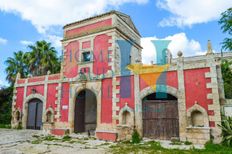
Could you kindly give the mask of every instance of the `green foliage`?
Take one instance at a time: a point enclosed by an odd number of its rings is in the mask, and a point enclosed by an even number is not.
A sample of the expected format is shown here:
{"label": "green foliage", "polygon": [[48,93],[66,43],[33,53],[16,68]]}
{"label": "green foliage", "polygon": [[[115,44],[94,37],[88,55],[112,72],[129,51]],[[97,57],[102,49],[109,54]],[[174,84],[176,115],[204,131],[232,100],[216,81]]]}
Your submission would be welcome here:
{"label": "green foliage", "polygon": [[215,144],[211,141],[210,141],[206,143],[205,146],[205,150],[203,150],[201,151],[215,153],[219,153],[228,154],[226,153],[231,154],[232,152],[232,147],[226,146],[222,144]]}
{"label": "green foliage", "polygon": [[213,142],[209,142],[205,145],[205,149],[198,149],[194,148],[194,145],[189,145],[193,147],[189,150],[170,149],[163,148],[159,142],[153,141],[149,141],[151,142],[146,142],[142,144],[138,144],[124,143],[121,142],[115,145],[110,146],[110,152],[114,154],[129,154],[127,153],[136,154],[157,154],[155,153],[164,154],[213,154],[211,153],[220,154],[231,154],[232,152],[232,147],[227,147],[223,145],[215,144],[211,143]]}
{"label": "green foliage", "polygon": [[43,75],[47,74],[47,71],[50,71],[52,73],[57,73],[61,70],[60,69],[61,58],[58,58],[57,53],[54,47],[51,46],[51,44],[43,40],[41,41],[37,41],[34,45],[30,45],[27,47],[31,50],[29,52],[25,52],[21,51],[17,52],[14,53],[13,57],[9,57],[5,62],[7,66],[5,72],[6,70],[7,75],[6,79],[12,86],[15,81],[18,72],[19,73],[20,73],[22,78],[27,76],[30,75],[36,76]]}
{"label": "green foliage", "polygon": [[192,142],[188,141],[185,141],[184,144],[187,145],[192,145]]}
{"label": "green foliage", "polygon": [[63,142],[68,141],[70,141],[72,139],[69,135],[65,135],[62,139]]}
{"label": "green foliage", "polygon": [[7,87],[9,88],[0,88],[0,123],[2,126],[5,125],[9,125],[11,121],[11,108],[12,98],[13,88],[11,87]]}
{"label": "green foliage", "polygon": [[223,49],[232,51],[232,37],[231,39],[232,33],[232,8],[227,9],[225,12],[224,11],[221,15],[221,19],[220,17],[219,23],[221,26],[221,30],[222,28],[223,33],[227,33],[228,34],[230,38],[225,38],[223,42],[222,43],[222,47]]}
{"label": "green foliage", "polygon": [[41,40],[43,41],[38,41],[34,44],[36,45],[30,45],[28,46],[31,51],[27,53],[26,54],[28,58],[28,68],[30,73],[35,76],[42,75],[44,75],[48,72],[46,71],[51,71],[51,73],[56,73],[60,71],[60,60],[57,56],[57,53],[54,47],[51,46],[51,43],[45,42],[47,41]]}
{"label": "green foliage", "polygon": [[180,140],[176,139],[172,139],[171,142],[172,145],[182,145],[182,142]]}
{"label": "green foliage", "polygon": [[38,144],[42,143],[42,140],[34,140],[30,142],[33,144]]}
{"label": "green foliage", "polygon": [[4,128],[9,129],[11,128],[11,125],[9,124],[0,124],[0,128]]}
{"label": "green foliage", "polygon": [[222,121],[222,123],[223,124],[219,125],[222,129],[222,133],[223,139],[222,143],[228,146],[232,146],[232,117],[224,117]]}
{"label": "green foliage", "polygon": [[223,59],[221,66],[222,71],[222,75],[224,83],[224,84],[225,97],[228,99],[232,99],[232,89],[231,91],[232,87],[232,72],[230,68],[231,65],[232,67],[232,61],[224,60]]}
{"label": "green foliage", "polygon": [[134,130],[132,136],[132,143],[136,144],[134,143],[140,143],[141,142],[141,138],[137,130]]}
{"label": "green foliage", "polygon": [[19,52],[14,52],[13,57],[8,57],[8,58],[5,62],[5,63],[7,66],[5,70],[7,74],[7,77],[6,78],[8,82],[12,85],[14,84],[12,83],[14,83],[16,79],[17,73],[20,73],[21,75],[21,77],[26,77],[28,74],[27,62],[27,58],[25,54],[24,55],[23,51],[17,51]]}
{"label": "green foliage", "polygon": [[44,141],[51,141],[60,140],[55,137],[55,136],[49,135],[42,138]]}

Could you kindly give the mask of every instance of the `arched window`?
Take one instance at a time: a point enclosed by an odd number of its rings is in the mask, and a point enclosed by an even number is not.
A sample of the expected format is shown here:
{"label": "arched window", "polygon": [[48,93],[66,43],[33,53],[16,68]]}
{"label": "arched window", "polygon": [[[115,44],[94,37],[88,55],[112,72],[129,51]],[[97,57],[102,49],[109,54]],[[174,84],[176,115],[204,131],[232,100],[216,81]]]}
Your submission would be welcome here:
{"label": "arched window", "polygon": [[128,111],[124,111],[122,115],[122,125],[129,125],[130,117],[130,113]]}
{"label": "arched window", "polygon": [[195,110],[197,111],[193,111],[191,114],[191,122],[193,127],[204,127],[204,118],[203,114],[199,111]]}

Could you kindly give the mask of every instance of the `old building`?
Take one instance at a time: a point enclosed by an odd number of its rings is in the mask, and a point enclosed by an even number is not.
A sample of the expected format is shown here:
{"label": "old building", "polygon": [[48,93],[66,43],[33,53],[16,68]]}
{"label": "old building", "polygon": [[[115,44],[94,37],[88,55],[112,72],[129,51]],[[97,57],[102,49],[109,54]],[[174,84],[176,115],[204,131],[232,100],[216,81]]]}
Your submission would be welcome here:
{"label": "old building", "polygon": [[[154,71],[143,73],[143,71],[136,72],[137,67],[143,70],[150,69],[156,70],[157,65],[145,66],[141,65],[141,54],[140,35],[129,16],[116,11],[112,11],[107,13],[69,24],[64,27],[64,37],[62,41],[64,56],[60,73],[56,74],[47,73],[47,75],[27,78],[22,78],[18,75],[15,84],[12,108],[12,127],[17,127],[20,123],[24,129],[42,129],[56,135],[62,135],[66,133],[77,133],[88,132],[96,135],[99,139],[116,141],[117,140],[130,139],[133,129],[137,129],[140,134],[145,137],[159,139],[167,139],[178,138],[183,141],[187,140],[196,143],[204,143],[209,140],[212,135],[214,142],[220,142],[221,129],[217,126],[221,121],[220,103],[224,100],[224,96],[220,65],[220,56],[213,54],[210,44],[206,55],[193,57],[184,57],[180,51],[175,59],[168,57],[165,73],[165,83],[158,82],[159,75],[164,71],[158,72]],[[131,72],[127,68],[128,64],[130,66]],[[158,97],[158,95],[164,95],[167,97]]]}

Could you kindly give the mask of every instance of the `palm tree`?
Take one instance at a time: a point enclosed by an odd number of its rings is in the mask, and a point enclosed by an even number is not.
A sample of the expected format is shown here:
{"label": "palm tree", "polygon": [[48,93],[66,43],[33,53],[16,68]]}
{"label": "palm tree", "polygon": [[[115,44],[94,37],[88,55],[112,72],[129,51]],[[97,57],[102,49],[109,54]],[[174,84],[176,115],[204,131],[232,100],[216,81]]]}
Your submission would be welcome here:
{"label": "palm tree", "polygon": [[232,51],[232,7],[230,8],[229,8],[224,12],[221,14],[221,19],[220,17],[219,24],[221,25],[221,29],[223,33],[227,33],[228,34],[228,38],[225,38],[223,42],[222,43],[222,49],[229,50],[227,51]]}
{"label": "palm tree", "polygon": [[36,45],[30,45],[28,46],[31,51],[31,52],[28,53],[29,56],[28,57],[29,69],[33,76],[34,75],[45,75],[49,70],[51,73],[55,73],[59,72],[60,68],[60,63],[59,59],[56,54],[58,54],[57,53],[54,47],[51,46],[51,43],[49,43],[43,40],[44,41],[38,41],[34,44]]}
{"label": "palm tree", "polygon": [[17,73],[20,73],[21,75],[21,77],[26,77],[28,75],[28,71],[26,62],[26,58],[25,54],[21,51],[17,52],[14,52],[13,57],[9,57],[5,62],[7,66],[5,70],[7,74],[6,80],[7,80],[12,86],[15,81]]}

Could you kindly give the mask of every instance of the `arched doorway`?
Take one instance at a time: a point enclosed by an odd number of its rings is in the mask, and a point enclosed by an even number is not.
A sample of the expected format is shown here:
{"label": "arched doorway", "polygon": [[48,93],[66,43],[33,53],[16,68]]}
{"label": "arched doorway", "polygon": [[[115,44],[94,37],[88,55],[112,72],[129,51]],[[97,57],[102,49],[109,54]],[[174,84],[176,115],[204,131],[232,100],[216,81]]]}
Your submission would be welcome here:
{"label": "arched doorway", "polygon": [[174,137],[179,137],[179,122],[178,109],[177,98],[169,94],[163,93],[152,93],[144,98],[142,101],[143,112],[142,117],[143,115],[143,136],[145,137],[157,139],[162,139],[166,140],[170,139]]}
{"label": "arched doorway", "polygon": [[42,118],[43,108],[43,104],[41,100],[37,99],[33,99],[31,100],[30,100],[28,104],[27,125],[27,129],[36,129],[38,130],[42,128]]}
{"label": "arched doorway", "polygon": [[90,90],[86,89],[79,92],[76,98],[75,105],[74,130],[75,133],[91,132],[95,132],[96,127],[97,123],[97,102],[95,94]]}

